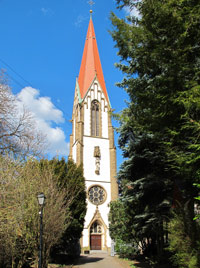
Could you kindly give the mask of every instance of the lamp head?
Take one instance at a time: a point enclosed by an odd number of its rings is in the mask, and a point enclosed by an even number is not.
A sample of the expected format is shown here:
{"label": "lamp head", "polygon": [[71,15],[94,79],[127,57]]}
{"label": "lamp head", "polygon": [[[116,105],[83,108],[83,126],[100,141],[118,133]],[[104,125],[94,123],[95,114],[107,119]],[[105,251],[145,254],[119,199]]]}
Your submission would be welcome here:
{"label": "lamp head", "polygon": [[44,193],[40,193],[39,195],[38,193],[38,201],[39,205],[43,206],[45,201],[45,197]]}

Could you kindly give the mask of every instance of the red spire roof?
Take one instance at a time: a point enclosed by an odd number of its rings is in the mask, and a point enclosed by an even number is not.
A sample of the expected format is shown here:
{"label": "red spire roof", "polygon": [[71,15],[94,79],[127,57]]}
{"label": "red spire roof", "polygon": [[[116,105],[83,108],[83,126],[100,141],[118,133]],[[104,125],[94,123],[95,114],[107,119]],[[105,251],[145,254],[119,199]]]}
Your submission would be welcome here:
{"label": "red spire roof", "polygon": [[90,18],[84,49],[82,59],[79,75],[78,80],[81,98],[83,99],[88,90],[92,83],[95,77],[96,76],[99,82],[107,100],[108,100],[108,97],[105,83],[102,68],[98,50],[95,34],[92,18]]}

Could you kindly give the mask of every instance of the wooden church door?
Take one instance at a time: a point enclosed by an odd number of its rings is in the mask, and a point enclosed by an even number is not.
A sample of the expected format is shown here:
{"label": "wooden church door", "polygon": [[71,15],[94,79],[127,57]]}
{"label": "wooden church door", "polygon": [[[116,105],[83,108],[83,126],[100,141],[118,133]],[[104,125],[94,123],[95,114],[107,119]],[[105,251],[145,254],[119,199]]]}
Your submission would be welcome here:
{"label": "wooden church door", "polygon": [[90,249],[93,250],[101,250],[101,235],[96,235],[92,234],[90,237]]}
{"label": "wooden church door", "polygon": [[102,227],[98,221],[95,221],[92,225],[90,229],[90,249],[93,250],[101,250],[101,239]]}

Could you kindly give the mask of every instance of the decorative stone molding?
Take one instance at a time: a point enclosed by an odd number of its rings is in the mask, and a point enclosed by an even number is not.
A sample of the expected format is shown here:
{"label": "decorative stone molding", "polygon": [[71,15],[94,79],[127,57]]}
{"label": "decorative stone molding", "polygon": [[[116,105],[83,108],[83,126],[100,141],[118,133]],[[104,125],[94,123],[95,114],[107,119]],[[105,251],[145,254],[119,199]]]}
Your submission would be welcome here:
{"label": "decorative stone molding", "polygon": [[[90,242],[90,229],[93,223],[96,221],[103,227],[101,235],[102,236],[104,237],[104,244],[102,244],[102,250],[106,250],[106,251],[108,250],[107,243],[107,234],[108,228],[103,219],[99,211],[98,207],[97,205],[96,210],[92,219],[90,223],[87,227],[88,231],[88,239]],[[90,247],[89,248],[90,250]]]}
{"label": "decorative stone molding", "polygon": [[95,168],[95,173],[98,175],[100,175],[100,161],[101,157],[100,148],[99,146],[95,146],[94,149],[95,164],[96,170]]}
{"label": "decorative stone molding", "polygon": [[94,157],[101,157],[100,148],[99,146],[95,146],[94,149]]}
{"label": "decorative stone molding", "polygon": [[101,223],[103,227],[105,232],[106,232],[108,228],[104,221],[98,208],[98,206],[96,206],[96,209],[93,217],[90,223],[87,227],[89,230],[91,226],[95,221],[97,221]]}

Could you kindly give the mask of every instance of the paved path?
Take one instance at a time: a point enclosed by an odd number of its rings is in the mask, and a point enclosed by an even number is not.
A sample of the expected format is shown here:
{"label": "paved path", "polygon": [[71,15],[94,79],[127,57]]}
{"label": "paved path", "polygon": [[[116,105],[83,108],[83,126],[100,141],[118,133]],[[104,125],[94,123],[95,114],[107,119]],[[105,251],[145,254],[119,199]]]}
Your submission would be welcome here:
{"label": "paved path", "polygon": [[116,257],[111,257],[108,253],[96,252],[98,253],[93,253],[86,255],[81,255],[81,256],[78,262],[73,268],[127,268],[130,266],[128,266],[122,262],[118,261]]}

